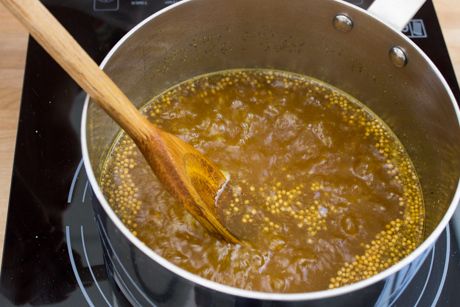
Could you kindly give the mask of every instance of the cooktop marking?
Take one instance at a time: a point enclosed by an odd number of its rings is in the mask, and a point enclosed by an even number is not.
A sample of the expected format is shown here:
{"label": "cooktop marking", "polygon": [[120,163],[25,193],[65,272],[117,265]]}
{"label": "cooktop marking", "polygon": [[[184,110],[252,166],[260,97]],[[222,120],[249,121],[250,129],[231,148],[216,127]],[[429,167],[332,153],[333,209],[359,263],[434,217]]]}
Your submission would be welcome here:
{"label": "cooktop marking", "polygon": [[435,250],[434,246],[436,245],[434,243],[432,250],[432,257],[429,271],[423,288],[419,297],[417,301],[414,306],[415,307],[417,307],[424,293],[428,283],[429,279],[431,275],[432,270],[434,261]]}
{"label": "cooktop marking", "polygon": [[84,238],[83,226],[81,226],[81,235],[83,248],[87,264],[88,267],[90,271],[92,277],[99,291],[108,305],[111,307],[113,306],[111,305],[102,291],[98,283],[92,270],[86,250],[86,248]]}
{"label": "cooktop marking", "polygon": [[94,0],[93,7],[94,11],[117,11],[119,8],[119,0]]}
{"label": "cooktop marking", "polygon": [[448,269],[450,252],[450,231],[449,227],[446,227],[446,242],[447,240],[446,249],[446,255],[445,266],[443,272],[443,274],[440,285],[439,286],[438,291],[432,305],[432,307],[436,306],[437,303],[441,294],[446,278]]}
{"label": "cooktop marking", "polygon": [[76,278],[78,284],[84,296],[88,303],[91,307],[95,307],[88,295],[84,287],[77,270],[76,265],[74,260],[71,246],[70,235],[69,226],[66,226],[66,237],[68,250],[69,256],[74,274]]}
{"label": "cooktop marking", "polygon": [[74,175],[71,185],[69,193],[67,202],[70,203],[71,203],[76,181],[81,168],[83,164],[83,159],[81,159],[81,160]]}
{"label": "cooktop marking", "polygon": [[89,181],[87,181],[85,187],[82,199],[83,204],[85,202],[85,198],[88,186],[89,186]]}
{"label": "cooktop marking", "polygon": [[402,31],[404,33],[410,38],[426,38],[428,37],[424,23],[422,19],[412,19],[406,26]]}

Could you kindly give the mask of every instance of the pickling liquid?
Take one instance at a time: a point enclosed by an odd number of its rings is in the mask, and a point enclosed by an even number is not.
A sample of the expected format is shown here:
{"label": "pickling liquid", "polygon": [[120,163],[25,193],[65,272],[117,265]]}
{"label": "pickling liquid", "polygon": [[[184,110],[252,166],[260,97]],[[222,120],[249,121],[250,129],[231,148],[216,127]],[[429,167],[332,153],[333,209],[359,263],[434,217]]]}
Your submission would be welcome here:
{"label": "pickling liquid", "polygon": [[221,223],[242,241],[242,245],[232,245],[214,238],[180,205],[164,190],[129,136],[121,133],[114,144],[100,182],[103,193],[117,215],[135,235],[156,253],[185,270],[213,281],[238,288],[256,291],[287,293],[318,291],[347,285],[370,277],[388,268],[409,254],[422,242],[424,214],[422,193],[415,170],[402,145],[381,119],[353,98],[320,81],[279,71],[257,70],[235,70],[201,76],[175,86],[152,100],[142,111],[151,122],[191,144],[212,161],[220,169],[230,173],[230,181],[215,206]]}

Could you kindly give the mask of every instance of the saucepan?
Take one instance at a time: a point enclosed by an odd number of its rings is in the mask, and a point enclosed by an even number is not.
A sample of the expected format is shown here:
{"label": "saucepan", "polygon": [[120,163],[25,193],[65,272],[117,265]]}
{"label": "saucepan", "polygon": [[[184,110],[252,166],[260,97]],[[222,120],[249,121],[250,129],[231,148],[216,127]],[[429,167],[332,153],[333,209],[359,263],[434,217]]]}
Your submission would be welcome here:
{"label": "saucepan", "polygon": [[345,287],[324,291],[291,294],[267,293],[243,290],[219,284],[194,275],[168,262],[140,242],[119,220],[103,196],[98,184],[104,160],[120,128],[88,97],[85,105],[82,124],[82,143],[84,162],[93,192],[94,209],[107,264],[116,284],[134,306],[317,306],[387,306],[398,294],[398,289],[410,281],[427,255],[430,248],[445,228],[459,202],[460,152],[459,109],[452,93],[439,71],[425,54],[400,31],[425,1],[376,0],[367,11],[345,2],[334,0],[191,0],[177,3],[151,16],[130,31],[110,52],[101,66],[104,70],[137,107],[141,107],[153,97],[174,85],[193,77],[211,72],[241,68],[269,68],[306,75],[326,82],[346,92],[366,105],[388,124],[403,144],[413,162],[420,179],[425,201],[425,219],[424,242],[407,257],[388,269],[370,278]]}

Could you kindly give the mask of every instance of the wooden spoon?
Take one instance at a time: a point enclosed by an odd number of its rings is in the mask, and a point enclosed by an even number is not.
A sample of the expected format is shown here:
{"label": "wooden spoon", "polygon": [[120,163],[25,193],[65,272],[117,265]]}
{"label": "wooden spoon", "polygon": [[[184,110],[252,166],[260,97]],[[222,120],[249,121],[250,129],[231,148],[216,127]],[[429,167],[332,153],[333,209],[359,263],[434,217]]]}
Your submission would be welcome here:
{"label": "wooden spoon", "polygon": [[213,165],[210,161],[194,148],[177,137],[156,127],[151,123],[138,111],[124,94],[90,57],[48,10],[37,0],[0,0],[25,26],[34,38],[95,101],[130,135],[167,191],[180,203],[215,237],[222,238],[228,242],[238,244],[238,240],[218,221],[214,206],[219,192],[223,187],[227,180],[220,170]]}

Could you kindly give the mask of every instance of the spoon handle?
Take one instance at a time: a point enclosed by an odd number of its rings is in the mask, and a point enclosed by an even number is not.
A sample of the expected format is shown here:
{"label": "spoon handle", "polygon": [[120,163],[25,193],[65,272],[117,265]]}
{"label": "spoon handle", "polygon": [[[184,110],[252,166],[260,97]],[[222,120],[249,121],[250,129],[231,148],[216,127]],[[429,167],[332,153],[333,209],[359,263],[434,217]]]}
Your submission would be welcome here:
{"label": "spoon handle", "polygon": [[137,110],[123,93],[92,59],[46,8],[37,0],[0,0],[25,26],[36,40],[93,99],[100,106],[129,134],[139,148],[157,177],[169,193],[185,207],[211,234],[232,243],[240,242],[221,225],[214,211],[215,199],[217,192],[226,182],[224,175],[205,157],[194,148],[180,139],[154,126]]}
{"label": "spoon handle", "polygon": [[67,31],[45,7],[39,0],[0,0],[1,3],[12,12],[15,16],[28,30],[34,38],[54,59],[92,98],[96,102],[129,134],[134,137],[145,139],[147,132],[144,127],[147,127],[146,120],[132,104],[124,94],[114,83],[98,66],[84,50]]}

